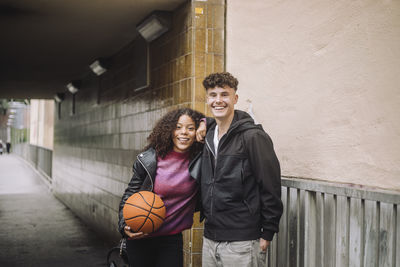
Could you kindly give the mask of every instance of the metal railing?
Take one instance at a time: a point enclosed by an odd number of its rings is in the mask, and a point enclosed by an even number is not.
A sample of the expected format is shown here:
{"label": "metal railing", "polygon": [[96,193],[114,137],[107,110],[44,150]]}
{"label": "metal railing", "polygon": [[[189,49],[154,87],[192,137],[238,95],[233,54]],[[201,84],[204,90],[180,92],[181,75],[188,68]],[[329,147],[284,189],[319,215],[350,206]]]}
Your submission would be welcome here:
{"label": "metal railing", "polygon": [[47,180],[51,183],[52,175],[52,150],[42,147],[26,143],[21,143],[19,144],[15,144],[13,148],[13,153],[14,153],[20,156],[30,163],[33,167],[43,174]]}
{"label": "metal railing", "polygon": [[319,266],[327,267],[334,266],[391,267],[400,266],[400,193],[391,191],[375,190],[349,185],[343,185],[307,180],[282,178],[282,200],[284,204],[284,211],[280,224],[280,232],[271,244],[268,255],[267,266],[292,267],[310,267]]}

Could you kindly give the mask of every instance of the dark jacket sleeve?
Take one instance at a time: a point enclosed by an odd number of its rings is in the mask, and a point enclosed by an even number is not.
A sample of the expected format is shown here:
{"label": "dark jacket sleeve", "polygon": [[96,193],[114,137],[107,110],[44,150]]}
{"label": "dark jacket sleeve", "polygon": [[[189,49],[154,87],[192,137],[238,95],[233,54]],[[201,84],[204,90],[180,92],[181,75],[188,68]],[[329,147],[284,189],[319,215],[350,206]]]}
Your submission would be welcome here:
{"label": "dark jacket sleeve", "polygon": [[133,175],[123,195],[119,205],[119,218],[118,229],[122,236],[125,237],[124,228],[126,225],[123,215],[123,208],[127,199],[134,193],[139,191],[144,181],[147,174],[145,170],[141,164],[138,160],[136,160],[133,166]]}
{"label": "dark jacket sleeve", "polygon": [[283,210],[283,205],[281,199],[281,180],[280,165],[274,150],[272,141],[268,135],[261,129],[246,131],[246,145],[251,166],[255,177],[259,186],[260,198],[262,231],[261,236],[263,239],[271,241],[275,233],[279,232],[279,223]]}
{"label": "dark jacket sleeve", "polygon": [[211,117],[206,117],[206,126],[207,132],[209,128],[210,130],[211,126],[212,126],[216,123],[215,119]]}
{"label": "dark jacket sleeve", "polygon": [[[202,152],[200,152],[192,161],[189,165],[189,172],[191,176],[191,177],[195,179],[199,187],[200,187],[201,179],[201,168],[202,156]],[[195,209],[195,212],[201,211],[201,194],[200,190],[198,190],[196,198],[197,198]]]}

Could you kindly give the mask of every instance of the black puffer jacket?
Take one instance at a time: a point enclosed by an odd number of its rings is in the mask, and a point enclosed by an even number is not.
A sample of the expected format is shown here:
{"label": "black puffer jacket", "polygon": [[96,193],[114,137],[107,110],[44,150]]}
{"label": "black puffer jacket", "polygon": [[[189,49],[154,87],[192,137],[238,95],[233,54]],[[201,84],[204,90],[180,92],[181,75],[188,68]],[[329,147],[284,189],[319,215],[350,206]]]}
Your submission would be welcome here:
{"label": "black puffer jacket", "polygon": [[215,152],[213,140],[215,129],[215,122],[208,125],[206,144],[203,149],[201,175],[201,190],[203,214],[206,218],[204,236],[212,240],[219,241],[234,241],[253,240],[261,237],[267,240],[272,240],[273,236],[279,229],[279,222],[283,209],[281,198],[281,188],[280,165],[274,151],[271,139],[264,131],[260,125],[255,125],[253,119],[245,112],[235,110],[234,118],[228,131],[220,140],[217,158]]}
{"label": "black puffer jacket", "polygon": [[[156,152],[153,148],[149,148],[149,149],[143,152],[138,155],[136,160],[133,165],[133,175],[122,197],[121,201],[119,205],[119,220],[118,229],[122,236],[125,236],[124,229],[126,225],[125,221],[123,217],[123,208],[127,199],[133,194],[139,191],[153,191],[157,167],[157,159]],[[201,153],[194,158],[194,159],[190,161],[189,166],[189,172],[192,177],[198,181],[199,180],[201,163]]]}

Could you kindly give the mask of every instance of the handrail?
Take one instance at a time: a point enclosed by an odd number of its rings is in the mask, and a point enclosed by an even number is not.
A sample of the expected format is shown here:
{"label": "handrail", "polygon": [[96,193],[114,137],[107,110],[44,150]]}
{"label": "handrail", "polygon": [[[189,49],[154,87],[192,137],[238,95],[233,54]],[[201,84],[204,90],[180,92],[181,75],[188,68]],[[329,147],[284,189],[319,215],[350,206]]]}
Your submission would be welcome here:
{"label": "handrail", "polygon": [[350,197],[359,199],[363,199],[382,202],[394,204],[400,204],[400,192],[389,190],[378,189],[365,186],[350,184],[345,184],[329,182],[315,180],[294,178],[290,178],[282,177],[282,185],[291,188],[295,188],[308,191],[314,191],[324,193],[332,194],[340,196]]}

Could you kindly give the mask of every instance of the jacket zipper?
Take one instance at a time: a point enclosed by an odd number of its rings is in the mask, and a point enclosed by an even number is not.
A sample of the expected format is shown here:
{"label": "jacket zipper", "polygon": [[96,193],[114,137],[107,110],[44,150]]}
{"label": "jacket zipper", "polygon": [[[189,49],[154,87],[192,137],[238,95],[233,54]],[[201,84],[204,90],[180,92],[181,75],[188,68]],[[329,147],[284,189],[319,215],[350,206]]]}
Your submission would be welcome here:
{"label": "jacket zipper", "polygon": [[207,139],[205,140],[206,142],[206,144],[209,150],[210,150],[216,160],[216,156],[214,152],[211,148],[209,144]]}
{"label": "jacket zipper", "polygon": [[213,192],[215,180],[215,173],[217,161],[217,158],[214,152],[211,148],[206,138],[206,144],[208,148],[214,157],[215,161],[213,173],[211,189],[210,194],[211,199],[210,208],[210,216],[212,216],[213,212]]}
{"label": "jacket zipper", "polygon": [[138,162],[139,161],[146,171],[150,179],[151,183],[151,190],[152,192],[154,188],[153,179],[145,165],[139,158],[137,155]]}
{"label": "jacket zipper", "polygon": [[[211,189],[210,195],[211,199],[210,210],[210,216],[214,215],[213,214],[213,192],[215,180],[217,163],[217,156],[211,148],[207,139],[205,139],[206,144],[208,148],[214,157],[215,161],[214,167],[212,184]],[[218,151],[219,149],[219,148],[223,142],[227,137],[227,135],[231,132],[228,130],[226,134],[221,138],[217,148]]]}

